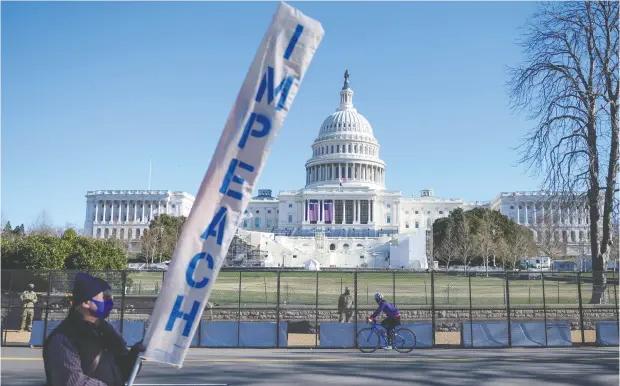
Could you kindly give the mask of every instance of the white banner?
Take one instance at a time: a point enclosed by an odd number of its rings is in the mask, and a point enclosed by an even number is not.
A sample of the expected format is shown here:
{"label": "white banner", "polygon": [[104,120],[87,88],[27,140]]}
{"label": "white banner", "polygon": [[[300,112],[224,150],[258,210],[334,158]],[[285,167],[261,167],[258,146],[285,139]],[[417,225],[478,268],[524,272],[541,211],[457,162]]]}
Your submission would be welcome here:
{"label": "white banner", "polygon": [[257,180],[263,168],[271,146],[293,101],[303,77],[324,34],[321,24],[288,5],[280,3],[249,70],[223,132],[180,237],[153,312],[145,338],[146,351],[143,357],[148,360],[161,362],[181,367],[220,269],[227,253],[231,241],[241,221]]}

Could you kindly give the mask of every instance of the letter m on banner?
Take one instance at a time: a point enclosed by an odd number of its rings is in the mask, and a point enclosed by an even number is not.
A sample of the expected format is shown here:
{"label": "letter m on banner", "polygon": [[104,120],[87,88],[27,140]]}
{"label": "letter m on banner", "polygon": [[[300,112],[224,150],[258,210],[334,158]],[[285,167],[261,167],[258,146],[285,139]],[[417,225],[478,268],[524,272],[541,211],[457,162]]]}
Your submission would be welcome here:
{"label": "letter m on banner", "polygon": [[293,76],[285,76],[274,90],[275,78],[275,72],[272,66],[268,66],[266,74],[264,72],[256,97],[256,102],[261,102],[263,99],[266,92],[267,94],[267,103],[270,104],[280,95],[279,101],[276,106],[276,110],[282,110],[286,102],[290,89],[293,84],[294,80]]}

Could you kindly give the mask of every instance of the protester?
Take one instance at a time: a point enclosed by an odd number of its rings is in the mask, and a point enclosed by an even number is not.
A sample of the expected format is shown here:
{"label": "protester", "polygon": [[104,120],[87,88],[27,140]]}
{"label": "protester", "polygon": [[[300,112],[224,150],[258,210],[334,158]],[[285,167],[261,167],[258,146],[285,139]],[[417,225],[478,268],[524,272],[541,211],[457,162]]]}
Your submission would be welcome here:
{"label": "protester", "polygon": [[345,323],[343,322],[349,323],[351,319],[353,312],[353,305],[354,301],[353,296],[351,296],[349,288],[345,287],[344,293],[340,295],[338,302],[339,323]]}
{"label": "protester", "polygon": [[43,356],[47,382],[46,386],[125,386],[139,353],[144,351],[143,343],[138,343],[129,350],[124,340],[105,319],[108,317],[113,307],[113,302],[109,284],[103,280],[83,273],[77,273],[75,280],[71,306],[68,316],[50,335],[44,343]]}
{"label": "protester", "polygon": [[28,284],[28,289],[23,292],[20,296],[20,299],[22,303],[23,309],[21,323],[21,330],[26,331],[32,331],[32,326],[34,318],[34,307],[37,302],[37,296],[34,290],[34,284]]}

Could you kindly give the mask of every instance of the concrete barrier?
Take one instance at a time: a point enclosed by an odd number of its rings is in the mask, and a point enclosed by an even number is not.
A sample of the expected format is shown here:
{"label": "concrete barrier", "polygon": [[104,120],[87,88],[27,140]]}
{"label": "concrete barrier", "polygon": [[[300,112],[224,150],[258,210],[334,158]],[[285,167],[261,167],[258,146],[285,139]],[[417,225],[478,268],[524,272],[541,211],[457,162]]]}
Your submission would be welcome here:
{"label": "concrete barrier", "polygon": [[355,346],[355,323],[321,322],[319,326],[319,347],[324,348],[350,348]]}
{"label": "concrete barrier", "polygon": [[[277,324],[274,322],[239,322],[221,321],[212,322],[201,322],[201,330],[200,347],[276,347],[276,340]],[[287,322],[280,322],[279,347],[287,347]]]}
{"label": "concrete barrier", "polygon": [[200,325],[200,347],[236,347],[239,345],[238,336],[238,322],[214,321],[216,322],[202,322]]}
{"label": "concrete barrier", "polygon": [[[276,347],[276,340],[277,326],[276,322],[240,322],[239,335],[239,345],[242,347]],[[287,322],[280,322],[279,347],[287,347]]]}
{"label": "concrete barrier", "polygon": [[[320,322],[320,331],[319,338],[320,340],[319,347],[326,348],[351,348],[355,347],[355,323],[350,323]],[[401,324],[400,328],[409,328],[416,336],[416,348],[432,347],[433,333],[431,322],[411,322]],[[370,326],[365,323],[358,323],[358,331]]]}
{"label": "concrete barrier", "polygon": [[[567,347],[572,346],[572,341],[570,329],[570,325],[568,321],[560,322],[547,322],[546,327],[544,322],[511,322],[511,332],[512,346],[517,347]],[[545,335],[545,327],[546,329],[546,338]]]}
{"label": "concrete barrier", "polygon": [[[123,338],[126,342],[128,346],[132,346],[138,342],[143,339],[145,327],[144,321],[123,321],[123,333],[121,334]],[[109,322],[120,335],[121,320],[115,320]]]}
{"label": "concrete barrier", "polygon": [[619,327],[617,321],[596,321],[596,343],[600,346],[619,346]]}
{"label": "concrete barrier", "polygon": [[[557,322],[547,322],[546,327],[544,322],[530,321],[528,322],[511,322],[511,342],[513,347],[563,347],[572,346],[572,341],[569,322],[565,321]],[[473,323],[466,322],[462,323],[461,336],[462,347],[509,347],[508,334],[508,324],[505,322],[480,322],[474,321]]]}
{"label": "concrete barrier", "polygon": [[[33,323],[31,335],[30,336],[29,345],[34,346],[42,346],[44,341],[44,324],[44,320],[35,320]],[[47,323],[47,331],[45,337],[48,337],[53,330],[60,324],[61,320],[49,320]]]}

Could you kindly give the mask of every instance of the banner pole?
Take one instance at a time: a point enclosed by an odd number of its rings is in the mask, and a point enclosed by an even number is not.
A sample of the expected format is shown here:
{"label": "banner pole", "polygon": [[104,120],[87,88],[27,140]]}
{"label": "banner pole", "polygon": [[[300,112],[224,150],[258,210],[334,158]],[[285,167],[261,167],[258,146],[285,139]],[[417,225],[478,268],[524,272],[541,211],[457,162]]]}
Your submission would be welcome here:
{"label": "banner pole", "polygon": [[135,379],[141,366],[142,357],[139,354],[134,364],[133,368],[127,383],[127,386],[132,386]]}

